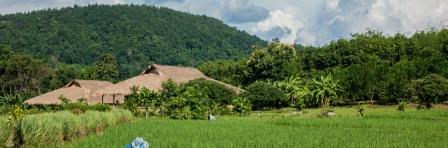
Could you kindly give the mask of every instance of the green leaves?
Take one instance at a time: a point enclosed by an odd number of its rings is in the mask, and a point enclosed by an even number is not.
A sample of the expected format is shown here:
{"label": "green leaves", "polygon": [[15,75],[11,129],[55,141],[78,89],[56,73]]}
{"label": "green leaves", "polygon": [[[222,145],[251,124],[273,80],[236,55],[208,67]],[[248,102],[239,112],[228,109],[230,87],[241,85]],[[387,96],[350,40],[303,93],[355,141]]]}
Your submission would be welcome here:
{"label": "green leaves", "polygon": [[115,82],[117,81],[119,76],[118,69],[118,65],[114,55],[107,53],[102,53],[94,64],[93,69],[92,78],[96,80],[104,80],[108,81]]}
{"label": "green leaves", "polygon": [[315,101],[319,102],[321,106],[326,106],[330,105],[330,103],[337,101],[338,97],[338,93],[342,91],[338,81],[333,80],[332,76],[330,75],[326,75],[328,76],[321,76],[317,79],[313,79],[312,82],[312,93],[315,97]]}
{"label": "green leaves", "polygon": [[406,86],[405,91],[408,97],[418,103],[420,108],[424,106],[427,108],[431,108],[433,102],[434,103],[444,102],[444,101],[448,100],[448,79],[447,79],[442,76],[435,74],[431,74],[420,79],[414,80]]}

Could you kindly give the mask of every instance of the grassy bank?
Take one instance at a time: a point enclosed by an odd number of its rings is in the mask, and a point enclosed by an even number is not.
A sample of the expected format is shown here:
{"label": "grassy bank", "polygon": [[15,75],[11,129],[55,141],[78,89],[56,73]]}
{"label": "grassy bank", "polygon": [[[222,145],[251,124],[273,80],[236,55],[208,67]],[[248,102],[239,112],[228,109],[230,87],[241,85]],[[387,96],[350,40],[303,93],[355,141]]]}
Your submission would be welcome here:
{"label": "grassy bank", "polygon": [[424,110],[408,110],[400,113],[393,108],[367,108],[365,117],[359,117],[355,108],[334,108],[339,116],[331,118],[319,118],[320,110],[316,109],[307,110],[303,116],[291,115],[291,110],[279,110],[253,113],[248,117],[223,116],[217,121],[172,120],[159,118],[141,119],[136,122],[125,124],[108,129],[101,136],[90,136],[74,143],[66,144],[65,147],[122,147],[136,137],[141,136],[154,147],[446,147],[448,139],[446,135],[448,131],[448,110],[444,109]]}
{"label": "grassy bank", "polygon": [[[29,115],[24,118],[21,125],[24,139],[26,145],[35,146],[50,144],[58,144],[78,138],[93,134],[97,134],[103,132],[107,127],[121,123],[127,122],[133,118],[131,113],[125,110],[117,109],[109,112],[87,111],[84,113],[77,115],[67,111]],[[2,118],[0,125],[1,130],[0,135],[0,141],[1,145],[9,145],[9,134],[11,130],[6,123],[6,118]]]}

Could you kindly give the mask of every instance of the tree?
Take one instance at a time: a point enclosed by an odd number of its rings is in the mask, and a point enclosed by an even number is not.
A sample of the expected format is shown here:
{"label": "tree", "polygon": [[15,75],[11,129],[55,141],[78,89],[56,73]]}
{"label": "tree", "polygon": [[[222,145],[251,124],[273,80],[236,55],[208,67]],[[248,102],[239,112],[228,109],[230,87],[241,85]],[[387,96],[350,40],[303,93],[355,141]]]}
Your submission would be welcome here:
{"label": "tree", "polygon": [[288,98],[290,102],[290,104],[298,110],[302,110],[305,106],[307,102],[309,102],[311,96],[312,98],[312,94],[310,90],[305,81],[301,80],[301,77],[292,76],[287,79],[280,81],[275,81],[273,84],[274,86],[283,90]]}
{"label": "tree", "polygon": [[144,87],[140,89],[138,94],[139,104],[140,106],[144,106],[145,108],[145,117],[148,117],[148,109],[150,108],[154,108],[154,109],[160,106],[161,102],[161,98],[160,94],[152,90],[147,89],[147,88]]}
{"label": "tree", "polygon": [[215,61],[210,61],[205,63],[201,65],[198,69],[206,75],[213,78],[226,83],[231,84],[235,86],[239,86],[243,85],[243,81],[246,74],[244,72],[246,69],[244,60],[235,61],[231,60],[217,60]]}
{"label": "tree", "polygon": [[56,66],[51,75],[51,77],[49,81],[50,85],[49,88],[54,89],[60,88],[60,87],[65,85],[71,81],[75,79],[81,79],[82,77],[82,67],[78,65],[60,64]]}
{"label": "tree", "polygon": [[207,95],[211,102],[216,103],[223,104],[227,104],[231,103],[232,100],[237,98],[238,97],[236,93],[222,84],[212,81],[201,78],[200,79],[196,79],[188,82],[183,85],[185,87],[192,86],[196,85],[199,86],[197,91],[201,91],[203,94]]}
{"label": "tree", "polygon": [[431,74],[429,75],[424,77],[420,79],[413,80],[406,86],[405,90],[406,94],[416,102],[418,103],[420,108],[424,106],[427,108],[431,108],[433,103],[439,103],[448,100],[448,79],[447,79],[442,76],[435,74]]}
{"label": "tree", "polygon": [[324,107],[330,105],[330,103],[337,101],[338,97],[338,93],[341,91],[340,86],[338,81],[333,80],[333,79],[331,75],[326,75],[328,76],[321,76],[317,79],[313,79],[312,84],[312,93],[315,99],[315,101],[320,103],[320,105]]}
{"label": "tree", "polygon": [[249,85],[246,89],[246,91],[241,96],[250,100],[254,110],[259,110],[265,108],[276,108],[285,107],[289,105],[288,103],[288,99],[287,97],[282,90],[265,82],[258,81]]}
{"label": "tree", "polygon": [[115,58],[112,54],[106,53],[101,53],[96,62],[94,63],[93,70],[92,78],[98,80],[102,80],[114,82],[118,80],[118,65]]}
{"label": "tree", "polygon": [[130,111],[135,115],[139,114],[138,113],[138,106],[140,102],[139,101],[139,96],[138,92],[139,88],[137,86],[133,86],[130,88],[131,92],[130,94],[125,96],[124,103],[124,107]]}
{"label": "tree", "polygon": [[247,68],[246,73],[249,74],[247,79],[248,85],[249,84],[257,80],[281,80],[286,78],[297,73],[298,69],[296,51],[293,46],[277,43],[272,43],[266,48],[255,48],[255,51],[251,53],[246,62]]}
{"label": "tree", "polygon": [[178,85],[171,79],[169,79],[163,82],[162,83],[161,89],[160,92],[163,98],[163,101],[169,100],[169,98],[176,97],[178,94],[180,90],[178,89],[180,89]]}
{"label": "tree", "polygon": [[29,55],[17,54],[12,54],[4,61],[0,63],[2,67],[0,70],[2,72],[0,76],[1,84],[1,95],[9,94],[22,93],[34,94],[42,92],[42,84],[50,70],[48,66],[40,59],[36,59]]}

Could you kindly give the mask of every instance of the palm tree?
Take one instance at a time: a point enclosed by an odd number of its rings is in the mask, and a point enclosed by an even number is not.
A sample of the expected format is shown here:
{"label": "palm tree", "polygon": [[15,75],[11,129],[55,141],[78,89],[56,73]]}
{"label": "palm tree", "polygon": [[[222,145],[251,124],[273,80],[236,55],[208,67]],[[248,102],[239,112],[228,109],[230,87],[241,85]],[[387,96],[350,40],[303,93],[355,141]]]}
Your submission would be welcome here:
{"label": "palm tree", "polygon": [[330,105],[330,103],[336,101],[338,98],[338,93],[341,91],[340,86],[338,81],[334,81],[331,75],[327,75],[327,76],[324,77],[324,76],[319,77],[319,79],[313,79],[312,83],[313,85],[312,86],[313,88],[312,93],[315,99],[316,103],[320,103],[320,105],[324,107]]}

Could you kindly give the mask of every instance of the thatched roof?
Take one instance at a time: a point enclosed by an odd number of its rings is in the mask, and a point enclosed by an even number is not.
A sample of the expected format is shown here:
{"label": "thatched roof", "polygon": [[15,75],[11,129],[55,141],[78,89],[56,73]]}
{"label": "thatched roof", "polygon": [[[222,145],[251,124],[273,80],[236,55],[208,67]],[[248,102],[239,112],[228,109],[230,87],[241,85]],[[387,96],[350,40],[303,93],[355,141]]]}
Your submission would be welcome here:
{"label": "thatched roof", "polygon": [[144,87],[158,92],[161,88],[163,81],[170,79],[178,84],[187,82],[195,79],[202,78],[220,83],[233,90],[238,93],[242,90],[237,87],[235,87],[228,84],[223,83],[208,77],[198,70],[194,68],[188,67],[168,66],[164,65],[155,64],[151,65],[141,73],[137,76],[123,81],[108,87],[98,90],[97,93],[105,95],[127,95],[131,93],[130,87],[136,86],[140,88]]}
{"label": "thatched roof", "polygon": [[30,99],[25,101],[26,104],[33,105],[41,104],[44,105],[55,104],[59,104],[62,102],[58,99],[62,95],[73,102],[75,102],[79,99],[82,98],[86,99],[87,103],[91,104],[90,100],[94,99],[94,95],[96,97],[100,96],[93,93],[94,92],[99,89],[104,87],[113,85],[113,83],[107,81],[85,80],[75,80],[68,83],[68,84],[61,88],[55,90]]}

